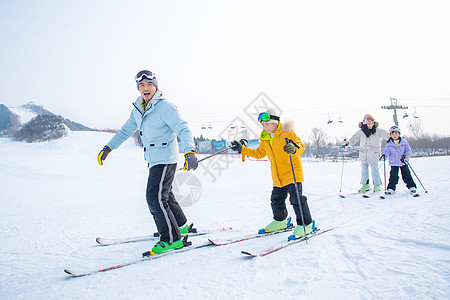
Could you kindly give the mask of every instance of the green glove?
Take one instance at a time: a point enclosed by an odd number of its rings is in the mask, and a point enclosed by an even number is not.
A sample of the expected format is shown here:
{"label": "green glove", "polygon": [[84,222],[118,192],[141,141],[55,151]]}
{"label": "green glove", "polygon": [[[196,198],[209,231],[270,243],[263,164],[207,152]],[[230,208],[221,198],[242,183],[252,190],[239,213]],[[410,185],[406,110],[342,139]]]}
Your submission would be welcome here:
{"label": "green glove", "polygon": [[99,151],[98,158],[98,163],[101,165],[103,165],[103,162],[111,151],[112,151],[111,147],[107,145],[106,144],[100,152]]}
{"label": "green glove", "polygon": [[289,154],[295,154],[297,150],[295,146],[293,144],[290,143],[286,144],[283,148],[283,150]]}
{"label": "green glove", "polygon": [[198,166],[198,161],[196,156],[194,152],[192,151],[184,154],[185,158],[184,171],[195,170]]}

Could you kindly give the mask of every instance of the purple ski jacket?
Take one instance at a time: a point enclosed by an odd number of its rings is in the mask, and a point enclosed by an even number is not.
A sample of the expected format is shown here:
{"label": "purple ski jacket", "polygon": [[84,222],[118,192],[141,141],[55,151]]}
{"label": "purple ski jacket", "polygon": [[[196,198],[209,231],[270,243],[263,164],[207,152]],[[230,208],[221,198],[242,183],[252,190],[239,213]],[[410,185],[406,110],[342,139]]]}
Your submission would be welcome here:
{"label": "purple ski jacket", "polygon": [[398,146],[393,142],[392,138],[389,139],[385,147],[383,154],[384,154],[386,158],[389,158],[389,165],[392,166],[399,166],[399,167],[404,165],[405,164],[401,162],[402,156],[411,156],[411,149],[408,142],[404,139],[400,137],[400,142]]}

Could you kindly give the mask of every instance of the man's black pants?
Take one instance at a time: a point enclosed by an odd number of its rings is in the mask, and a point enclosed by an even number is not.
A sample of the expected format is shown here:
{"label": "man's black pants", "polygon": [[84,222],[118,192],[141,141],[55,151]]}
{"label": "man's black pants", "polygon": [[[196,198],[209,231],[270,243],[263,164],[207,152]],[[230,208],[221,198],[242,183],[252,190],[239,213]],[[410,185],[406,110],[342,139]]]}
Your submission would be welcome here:
{"label": "man's black pants", "polygon": [[147,186],[146,197],[148,206],[155,221],[158,232],[161,235],[160,240],[165,242],[172,243],[182,238],[179,230],[179,226],[183,225],[188,221],[176,199],[172,191],[172,183],[174,179],[177,164],[163,164],[161,165],[156,165],[150,168]]}

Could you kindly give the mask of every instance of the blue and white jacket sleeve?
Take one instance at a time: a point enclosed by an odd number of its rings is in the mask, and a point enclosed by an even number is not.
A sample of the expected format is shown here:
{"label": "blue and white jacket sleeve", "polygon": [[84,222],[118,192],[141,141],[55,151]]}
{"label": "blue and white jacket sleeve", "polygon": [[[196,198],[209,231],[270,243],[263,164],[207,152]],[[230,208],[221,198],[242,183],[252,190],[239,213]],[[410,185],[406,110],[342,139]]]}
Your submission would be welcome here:
{"label": "blue and white jacket sleeve", "polygon": [[181,146],[184,152],[184,153],[192,151],[195,151],[196,147],[194,142],[192,133],[189,128],[187,123],[180,115],[178,110],[175,105],[171,107],[173,108],[169,110],[164,117],[165,122],[180,139],[181,141]]}
{"label": "blue and white jacket sleeve", "polygon": [[107,145],[111,147],[111,149],[116,149],[125,141],[135,132],[137,128],[137,124],[132,111],[129,118],[122,127],[107,144]]}

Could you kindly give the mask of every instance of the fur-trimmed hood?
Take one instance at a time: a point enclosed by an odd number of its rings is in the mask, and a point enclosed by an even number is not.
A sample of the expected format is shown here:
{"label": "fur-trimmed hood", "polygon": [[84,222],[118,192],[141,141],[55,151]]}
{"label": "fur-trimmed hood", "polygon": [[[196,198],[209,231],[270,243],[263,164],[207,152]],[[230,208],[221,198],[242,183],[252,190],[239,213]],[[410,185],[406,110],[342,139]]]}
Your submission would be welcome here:
{"label": "fur-trimmed hood", "polygon": [[[295,129],[295,125],[293,121],[292,120],[288,120],[284,122],[279,122],[278,126],[277,131],[281,129],[284,132],[289,133],[294,131]],[[260,135],[260,138],[263,140],[271,140],[271,135],[264,130],[263,130]]]}
{"label": "fur-trimmed hood", "polygon": [[294,131],[295,129],[295,125],[294,121],[290,120],[286,120],[286,121],[282,123],[281,127],[283,131],[288,132]]}

